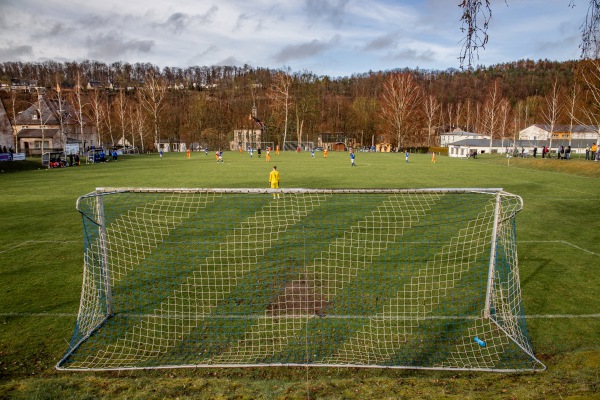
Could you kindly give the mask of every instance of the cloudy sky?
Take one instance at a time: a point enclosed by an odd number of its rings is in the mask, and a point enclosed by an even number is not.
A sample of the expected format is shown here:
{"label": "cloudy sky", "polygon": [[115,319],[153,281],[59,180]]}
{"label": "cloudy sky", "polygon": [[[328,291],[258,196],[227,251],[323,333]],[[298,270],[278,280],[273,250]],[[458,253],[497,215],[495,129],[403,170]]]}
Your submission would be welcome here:
{"label": "cloudy sky", "polygon": [[[142,0],[0,0],[0,61],[68,61],[97,60],[108,63],[119,61],[131,63],[148,62],[160,66],[245,65],[273,68],[288,67],[293,71],[309,70],[319,75],[346,76],[356,73],[407,67],[411,68],[436,69],[458,68],[462,39],[459,0]],[[580,29],[590,0],[574,0],[575,7],[569,7],[570,0],[492,0],[493,8],[489,44],[479,54],[478,64],[487,65],[527,58],[531,59],[570,60],[579,58]]]}

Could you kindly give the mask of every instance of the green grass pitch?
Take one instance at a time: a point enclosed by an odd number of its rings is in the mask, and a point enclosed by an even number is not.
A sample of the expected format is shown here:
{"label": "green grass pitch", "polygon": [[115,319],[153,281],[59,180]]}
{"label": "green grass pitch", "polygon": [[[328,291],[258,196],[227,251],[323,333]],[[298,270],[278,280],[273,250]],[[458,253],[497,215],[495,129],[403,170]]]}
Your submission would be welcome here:
{"label": "green grass pitch", "polygon": [[[490,156],[472,160],[439,157],[434,165],[428,155],[411,155],[408,165],[401,154],[379,154],[357,153],[355,169],[351,167],[348,153],[330,153],[326,160],[319,152],[314,160],[309,153],[288,152],[272,156],[271,162],[235,152],[224,152],[224,164],[216,163],[212,152],[206,157],[202,151],[187,159],[184,153],[166,153],[161,161],[157,154],[120,157],[118,162],[52,170],[44,169],[0,174],[0,398],[399,398],[522,398],[599,397],[598,372],[600,368],[600,219],[600,163],[572,160],[510,159]],[[53,367],[65,352],[75,322],[81,288],[83,252],[81,218],[75,207],[76,198],[99,187],[233,187],[266,188],[273,164],[280,170],[282,188],[418,188],[441,187],[499,187],[523,197],[525,208],[517,216],[517,234],[521,283],[527,323],[535,353],[549,368],[544,372],[532,374],[507,374],[331,368],[322,369],[284,368],[171,370],[125,372],[79,373],[56,371]]]}

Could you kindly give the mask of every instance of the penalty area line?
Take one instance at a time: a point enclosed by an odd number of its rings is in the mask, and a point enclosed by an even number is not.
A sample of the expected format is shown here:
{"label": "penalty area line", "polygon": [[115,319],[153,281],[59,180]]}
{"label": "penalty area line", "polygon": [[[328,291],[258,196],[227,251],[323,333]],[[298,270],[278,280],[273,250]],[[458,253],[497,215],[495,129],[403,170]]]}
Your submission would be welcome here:
{"label": "penalty area line", "polygon": [[0,249],[0,254],[1,254],[14,250],[18,248],[27,246],[31,245],[48,243],[53,244],[77,243],[82,243],[81,241],[77,241],[71,240],[73,241],[61,240],[28,240],[30,241],[25,241],[11,246],[8,248],[1,250]]}
{"label": "penalty area line", "polygon": [[550,240],[546,241],[518,241],[518,243],[558,243],[566,245],[582,251],[589,254],[597,256],[600,256],[600,254],[591,251],[578,246],[569,242],[562,240]]}

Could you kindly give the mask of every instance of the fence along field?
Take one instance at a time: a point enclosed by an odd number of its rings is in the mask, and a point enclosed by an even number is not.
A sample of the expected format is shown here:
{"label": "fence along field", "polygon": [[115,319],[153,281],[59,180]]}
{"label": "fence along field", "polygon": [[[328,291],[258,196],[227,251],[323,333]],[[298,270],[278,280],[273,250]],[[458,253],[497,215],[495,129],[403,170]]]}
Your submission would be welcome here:
{"label": "fence along field", "polygon": [[[553,360],[597,348],[597,302],[578,299],[578,287],[584,292],[598,288],[597,278],[582,273],[595,259],[592,242],[596,236],[592,227],[586,231],[586,223],[572,225],[549,223],[557,221],[569,210],[571,219],[588,222],[587,214],[593,211],[598,192],[594,179],[523,169],[508,169],[491,161],[472,164],[443,158],[444,176],[460,171],[464,179],[477,186],[492,186],[491,182],[524,196],[525,208],[517,217],[517,234],[522,273],[525,312],[535,317],[528,320],[534,348],[546,364],[550,353]],[[58,333],[54,337],[31,335],[34,339],[26,343],[13,334],[6,343],[15,345],[20,350],[7,353],[8,345],[3,345],[3,354],[21,354],[25,359],[36,360],[45,342],[53,352],[44,356],[47,361],[43,364],[30,363],[39,374],[51,377],[59,373],[49,371],[65,349],[72,323],[77,307],[81,277],[81,245],[77,243],[46,244],[46,250],[35,254],[54,254],[64,260],[69,259],[73,265],[66,272],[62,262],[55,262],[52,257],[37,261],[32,257],[21,257],[32,251],[31,246],[22,245],[13,239],[10,246],[2,246],[3,261],[15,255],[28,261],[11,263],[20,266],[22,281],[5,274],[13,290],[30,299],[28,305],[5,294],[1,303],[7,305],[3,318],[9,322],[9,331],[25,324],[25,331],[43,326],[45,330]],[[128,168],[134,169],[136,177],[149,181],[147,186],[157,186],[156,168],[160,167],[161,174],[170,174],[172,181],[175,171],[186,179],[196,179],[200,168],[206,173],[201,186],[215,186],[216,181],[223,183],[223,169],[219,169],[200,158],[189,163],[173,158],[165,158],[166,163],[157,166],[155,160],[141,157],[128,159],[129,166],[104,165],[114,170],[89,168],[79,172],[87,178],[93,177],[97,182],[84,182],[70,171],[47,178],[40,174],[47,171],[33,171],[29,177],[24,175],[16,185],[21,192],[35,200],[41,177],[50,186],[73,182],[66,195],[54,196],[61,201],[50,207],[33,207],[29,212],[37,222],[37,229],[27,228],[34,248],[51,238],[73,240],[81,237],[80,221],[75,214],[73,199],[97,186],[114,186],[130,180]],[[442,175],[430,165],[428,159],[413,157],[410,174],[395,159],[382,155],[364,156],[357,159],[359,173],[351,177],[375,185],[362,177],[385,170],[392,176],[391,183],[396,187],[411,181],[439,183]],[[334,158],[328,165],[316,160],[319,164],[305,166],[304,159],[286,154],[287,158],[275,159],[285,181],[291,187],[296,182],[322,177],[322,168],[327,167],[339,185],[347,188],[354,180],[344,180],[348,170],[346,157]],[[270,168],[268,164],[253,164],[244,158],[227,153],[225,166],[233,181],[265,186],[264,179]],[[30,282],[29,286],[41,284],[37,276],[47,270],[54,271],[43,287],[49,290],[41,297],[35,290],[19,289],[17,282]],[[16,222],[25,213],[13,212],[16,216],[6,218],[8,226],[18,229]],[[550,370],[535,379],[549,379],[558,365],[549,363]],[[60,216],[47,224],[42,216],[52,210]],[[22,368],[10,366],[11,376],[18,377]],[[565,178],[562,188],[551,185],[558,177]],[[221,176],[210,179],[211,171],[219,171]],[[447,179],[448,186],[459,186],[451,179]],[[37,204],[44,204],[43,196],[38,195]],[[48,315],[48,310],[53,317],[40,317],[44,322],[34,315]],[[64,292],[65,284],[62,279],[68,282],[69,292]],[[311,380],[318,380],[318,374],[312,373]],[[239,174],[235,164],[246,172]],[[548,218],[535,218],[538,212]],[[385,371],[377,376],[390,376]],[[7,205],[2,200],[3,211]],[[183,186],[180,179],[176,186]],[[31,186],[35,180],[38,187]],[[537,196],[540,191],[546,196]]]}

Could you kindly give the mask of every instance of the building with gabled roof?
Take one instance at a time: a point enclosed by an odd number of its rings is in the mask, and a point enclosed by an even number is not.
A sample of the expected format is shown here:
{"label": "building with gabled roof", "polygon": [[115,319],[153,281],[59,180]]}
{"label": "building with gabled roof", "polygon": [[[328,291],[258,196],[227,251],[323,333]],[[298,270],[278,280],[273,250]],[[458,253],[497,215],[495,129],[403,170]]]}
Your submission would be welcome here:
{"label": "building with gabled roof", "polygon": [[243,119],[241,126],[233,131],[233,139],[230,143],[230,150],[236,150],[241,147],[244,150],[255,149],[261,146],[263,134],[266,130],[266,125],[263,121],[256,117],[256,112],[254,109],[253,112]]}
{"label": "building with gabled roof", "polygon": [[490,138],[489,136],[481,134],[471,132],[467,132],[460,129],[456,129],[450,132],[440,133],[440,146],[445,147],[449,146],[449,144],[464,140],[471,139],[485,139],[489,140]]}
{"label": "building with gabled roof", "polygon": [[98,144],[96,129],[88,123],[87,118],[83,116],[83,130],[81,129],[75,108],[68,102],[64,100],[52,99],[40,95],[37,101],[25,110],[19,113],[15,121],[19,151],[24,152],[29,155],[39,155],[43,152],[54,150],[64,150],[66,143],[79,144],[80,152]]}
{"label": "building with gabled roof", "polygon": [[595,140],[597,143],[600,138],[600,133],[599,126],[591,125],[555,125],[553,130],[550,124],[534,124],[524,129],[519,132],[519,140],[550,140],[552,135],[552,140],[560,139],[569,140]]}

